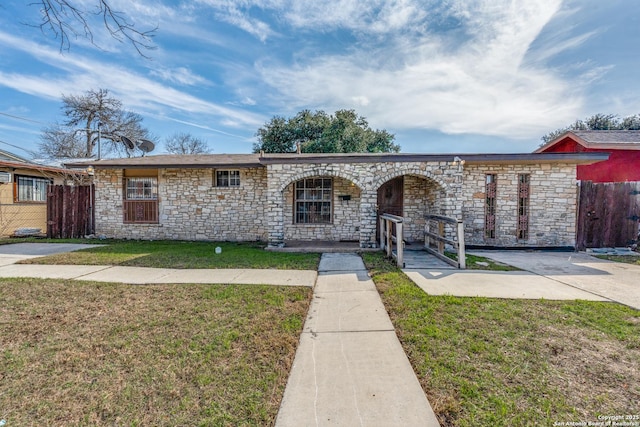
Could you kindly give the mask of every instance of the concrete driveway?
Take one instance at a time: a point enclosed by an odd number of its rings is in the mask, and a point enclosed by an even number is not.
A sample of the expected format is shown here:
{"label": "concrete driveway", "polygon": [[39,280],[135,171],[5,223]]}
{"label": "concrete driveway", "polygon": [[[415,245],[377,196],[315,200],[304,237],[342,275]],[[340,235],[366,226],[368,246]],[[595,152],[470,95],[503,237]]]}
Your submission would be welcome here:
{"label": "concrete driveway", "polygon": [[482,256],[511,265],[570,287],[635,308],[640,310],[640,266],[603,260],[594,257],[584,253],[547,251],[470,251],[471,254]]}
{"label": "concrete driveway", "polygon": [[101,245],[85,244],[57,243],[15,243],[11,244],[0,245],[0,266],[12,264],[21,260],[38,257],[73,251],[99,246]]}

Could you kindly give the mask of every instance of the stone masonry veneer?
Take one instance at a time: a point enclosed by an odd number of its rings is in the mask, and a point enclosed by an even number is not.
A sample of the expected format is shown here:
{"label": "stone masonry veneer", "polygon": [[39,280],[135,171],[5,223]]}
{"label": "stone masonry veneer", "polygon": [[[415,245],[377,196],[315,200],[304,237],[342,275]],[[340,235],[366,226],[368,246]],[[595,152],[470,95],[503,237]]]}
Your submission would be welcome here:
{"label": "stone masonry veneer", "polygon": [[[264,167],[240,168],[240,187],[214,187],[214,168],[158,168],[159,224],[123,224],[123,169],[98,169],[95,176],[96,192],[96,233],[116,238],[236,241],[266,241],[271,246],[284,246],[287,240],[309,240],[358,241],[363,248],[376,247],[377,191],[382,184],[399,176],[404,176],[404,196],[405,238],[408,242],[422,242],[427,212],[464,219],[466,244],[485,246],[573,246],[575,242],[575,222],[577,189],[574,164],[500,165],[464,165],[443,161],[415,162],[345,163],[283,163],[269,164]],[[328,177],[333,179],[332,224],[294,224],[294,182],[309,177]],[[529,239],[521,241],[516,238],[517,184],[518,174],[530,174],[530,202]],[[496,239],[485,239],[484,232],[485,174],[497,174]],[[349,201],[339,196],[351,196]]]}

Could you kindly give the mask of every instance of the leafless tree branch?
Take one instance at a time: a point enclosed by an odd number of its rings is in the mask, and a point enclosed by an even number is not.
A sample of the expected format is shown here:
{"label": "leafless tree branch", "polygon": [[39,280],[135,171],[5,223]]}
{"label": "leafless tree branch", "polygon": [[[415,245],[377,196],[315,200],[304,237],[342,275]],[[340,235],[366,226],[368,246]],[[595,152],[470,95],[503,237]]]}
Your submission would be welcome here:
{"label": "leafless tree branch", "polygon": [[89,15],[99,16],[105,28],[113,38],[123,43],[130,43],[142,57],[149,58],[145,53],[156,48],[152,41],[158,26],[152,29],[143,31],[135,28],[135,24],[128,21],[123,13],[113,9],[107,0],[97,0],[97,5],[93,11],[84,10],[69,0],[39,0],[28,5],[33,6],[40,6],[41,22],[38,27],[44,32],[51,32],[56,39],[60,39],[60,51],[69,50],[71,45],[71,38],[83,37],[89,40],[94,46],[99,47],[94,40],[94,33],[92,29]]}

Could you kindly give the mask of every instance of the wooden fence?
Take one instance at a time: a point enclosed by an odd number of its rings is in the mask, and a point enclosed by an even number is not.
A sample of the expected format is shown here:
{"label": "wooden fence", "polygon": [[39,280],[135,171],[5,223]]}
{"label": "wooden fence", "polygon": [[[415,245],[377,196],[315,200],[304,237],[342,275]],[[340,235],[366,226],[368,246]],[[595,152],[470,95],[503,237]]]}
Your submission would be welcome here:
{"label": "wooden fence", "polygon": [[590,181],[582,181],[580,184],[576,246],[579,251],[588,248],[611,247],[626,247],[638,242],[640,207],[640,182],[612,183],[594,183]]}
{"label": "wooden fence", "polygon": [[47,237],[52,238],[80,238],[94,233],[95,216],[94,209],[94,185],[89,185],[81,186],[49,185],[47,192]]}

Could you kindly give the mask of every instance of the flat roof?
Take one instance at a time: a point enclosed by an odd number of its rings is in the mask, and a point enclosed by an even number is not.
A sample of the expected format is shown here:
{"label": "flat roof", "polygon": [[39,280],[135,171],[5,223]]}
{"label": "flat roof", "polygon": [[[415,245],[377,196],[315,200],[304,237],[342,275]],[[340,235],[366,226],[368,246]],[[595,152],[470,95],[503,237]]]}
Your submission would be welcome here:
{"label": "flat roof", "polygon": [[453,162],[457,160],[464,160],[466,164],[527,164],[550,163],[588,164],[609,159],[607,153],[590,153],[526,153],[504,154],[432,154],[398,153],[329,153],[245,154],[212,154],[190,155],[159,155],[129,158],[105,159],[88,159],[88,161],[67,163],[66,167],[85,167],[92,166],[99,169],[118,169],[123,168],[138,169],[161,168],[249,168],[277,164],[355,163],[419,162]]}

